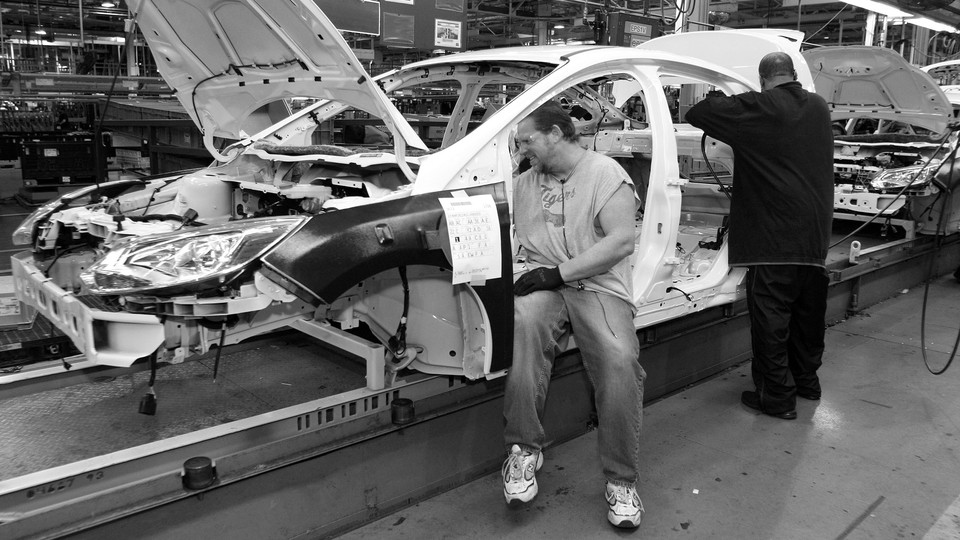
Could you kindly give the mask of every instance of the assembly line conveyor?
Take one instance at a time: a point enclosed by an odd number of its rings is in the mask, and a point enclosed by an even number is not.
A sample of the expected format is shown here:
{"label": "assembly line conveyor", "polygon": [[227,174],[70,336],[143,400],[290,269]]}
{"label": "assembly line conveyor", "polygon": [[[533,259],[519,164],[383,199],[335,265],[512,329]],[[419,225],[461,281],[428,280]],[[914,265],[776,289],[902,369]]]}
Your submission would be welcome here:
{"label": "assembly line conveyor", "polygon": [[[155,417],[137,414],[136,403],[145,388],[147,374],[139,363],[132,369],[86,368],[82,358],[73,358],[68,372],[59,361],[0,375],[0,438],[4,439],[0,480],[0,538],[159,538],[218,537],[225,529],[238,539],[333,535],[497,469],[502,458],[502,379],[475,382],[457,378],[401,372],[396,380],[371,387],[367,365],[383,351],[359,337],[340,336],[349,355],[316,343],[306,325],[227,348],[217,381],[211,376],[212,356],[160,369],[157,386],[159,409]],[[743,300],[640,330],[641,359],[648,374],[646,400],[653,401],[750,358],[749,324]],[[960,265],[960,233],[939,239],[922,236],[891,241],[860,235],[853,250],[848,242],[831,251],[828,322],[833,322],[927,279],[931,268],[943,275]],[[584,434],[591,420],[590,391],[575,352],[558,359],[551,395],[545,424],[555,443]]]}

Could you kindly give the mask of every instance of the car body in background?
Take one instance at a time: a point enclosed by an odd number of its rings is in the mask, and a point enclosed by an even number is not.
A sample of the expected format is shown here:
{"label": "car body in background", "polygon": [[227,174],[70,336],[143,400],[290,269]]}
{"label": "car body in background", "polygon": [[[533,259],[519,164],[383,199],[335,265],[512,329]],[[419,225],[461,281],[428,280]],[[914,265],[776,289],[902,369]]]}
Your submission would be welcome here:
{"label": "car body in background", "polygon": [[955,119],[960,118],[960,60],[948,60],[919,68],[926,73],[937,83],[947,96],[953,108],[952,117]]}
{"label": "car body in background", "polygon": [[[951,119],[952,107],[945,93],[927,73],[909,63],[898,53],[890,49],[866,46],[816,47],[803,53],[819,94],[829,103],[834,124],[835,164],[835,217],[856,220],[876,216],[883,223],[889,221],[907,228],[907,234],[936,232],[941,212],[942,190],[935,180],[935,173],[943,160],[947,159],[956,141],[948,136],[947,123]],[[948,212],[951,217],[944,230],[956,232],[958,213],[955,208]]]}
{"label": "car body in background", "polygon": [[[512,240],[512,179],[520,161],[515,138],[516,123],[549,99],[577,107],[581,144],[619,160],[637,184],[636,249],[632,259],[636,327],[641,328],[743,298],[743,271],[726,265],[725,227],[729,203],[721,187],[702,176],[701,131],[674,124],[662,88],[677,81],[699,83],[731,94],[757,88],[750,74],[672,52],[608,47],[528,47],[469,52],[428,59],[371,79],[323,13],[309,0],[265,4],[254,11],[248,2],[197,0],[176,3],[130,0],[129,4],[163,75],[201,129],[215,163],[202,169],[95,185],[52,202],[34,212],[15,233],[15,241],[29,248],[13,257],[16,293],[62,329],[93,364],[128,366],[147,355],[172,364],[281,327],[295,327],[339,346],[352,341],[350,330],[363,326],[384,347],[386,379],[368,371],[368,387],[382,387],[400,368],[473,379],[501,376],[510,365],[513,323],[512,276],[526,267]],[[439,89],[455,92],[457,103],[444,119],[441,144],[430,149],[389,99]],[[344,118],[374,120],[391,138],[368,148],[337,144],[336,123]],[[316,102],[258,132],[264,110],[289,97],[313,97]],[[472,269],[458,255],[465,244],[450,231],[477,217],[475,255],[489,263]],[[750,50],[798,50],[795,43],[759,33],[750,39]],[[732,169],[730,149],[713,141],[706,149],[712,163]],[[618,108],[628,100],[644,103],[644,121],[632,120]],[[449,209],[456,201],[478,212],[470,217]],[[744,41],[731,38],[727,58],[734,58]],[[239,140],[223,149],[214,144],[220,137]]]}

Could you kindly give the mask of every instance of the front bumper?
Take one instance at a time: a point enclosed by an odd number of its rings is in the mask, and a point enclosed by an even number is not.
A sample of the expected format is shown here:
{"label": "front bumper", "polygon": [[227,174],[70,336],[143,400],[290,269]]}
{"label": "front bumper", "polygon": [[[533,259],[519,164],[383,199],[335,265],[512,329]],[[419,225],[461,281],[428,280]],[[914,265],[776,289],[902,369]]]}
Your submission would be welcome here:
{"label": "front bumper", "polygon": [[108,311],[91,307],[82,302],[76,295],[59,287],[48,278],[35,266],[31,252],[22,252],[11,257],[15,291],[18,299],[33,307],[67,335],[91,363],[100,365],[128,367],[138,359],[150,355],[159,348],[164,341],[164,326],[155,315]]}

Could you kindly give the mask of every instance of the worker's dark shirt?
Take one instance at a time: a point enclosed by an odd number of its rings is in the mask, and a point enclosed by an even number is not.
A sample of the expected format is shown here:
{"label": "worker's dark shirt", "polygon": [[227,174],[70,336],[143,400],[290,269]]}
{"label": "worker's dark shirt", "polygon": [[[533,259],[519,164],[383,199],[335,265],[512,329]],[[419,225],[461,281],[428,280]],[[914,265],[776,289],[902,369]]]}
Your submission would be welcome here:
{"label": "worker's dark shirt", "polygon": [[686,121],[702,129],[710,136],[731,146],[734,152],[734,175],[729,232],[729,264],[737,266],[764,264],[798,264],[823,266],[830,240],[834,193],[833,140],[829,111],[824,99],[803,89],[798,82],[789,82],[763,92],[749,92],[733,96],[706,98],[687,112]]}

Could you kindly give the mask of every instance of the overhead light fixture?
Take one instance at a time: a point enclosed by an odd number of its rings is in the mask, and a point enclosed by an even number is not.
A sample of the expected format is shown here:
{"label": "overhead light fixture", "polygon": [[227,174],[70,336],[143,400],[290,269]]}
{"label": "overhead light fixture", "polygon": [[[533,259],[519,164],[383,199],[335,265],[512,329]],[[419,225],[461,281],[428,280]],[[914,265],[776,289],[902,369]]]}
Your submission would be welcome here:
{"label": "overhead light fixture", "polygon": [[891,5],[872,0],[843,0],[845,3],[859,7],[891,18],[900,19],[905,23],[911,24],[929,29],[938,32],[946,32],[957,33],[958,29],[956,27],[920,16],[905,12]]}
{"label": "overhead light fixture", "polygon": [[566,27],[562,24],[559,24],[554,26],[554,29],[563,29]]}
{"label": "overhead light fixture", "polygon": [[101,3],[101,7],[107,8],[111,8],[116,7],[116,3],[114,2],[113,2],[106,1]]}
{"label": "overhead light fixture", "polygon": [[957,33],[958,31],[956,27],[943,23],[929,19],[925,17],[913,17],[905,21],[911,24],[929,29],[938,32],[942,32]]}
{"label": "overhead light fixture", "polygon": [[35,29],[35,34],[40,35],[46,35],[46,31],[42,29],[37,29],[36,31]]}
{"label": "overhead light fixture", "polygon": [[913,15],[898,9],[891,5],[872,0],[842,0],[846,3],[852,5],[883,15],[890,17],[903,18],[909,18]]}

